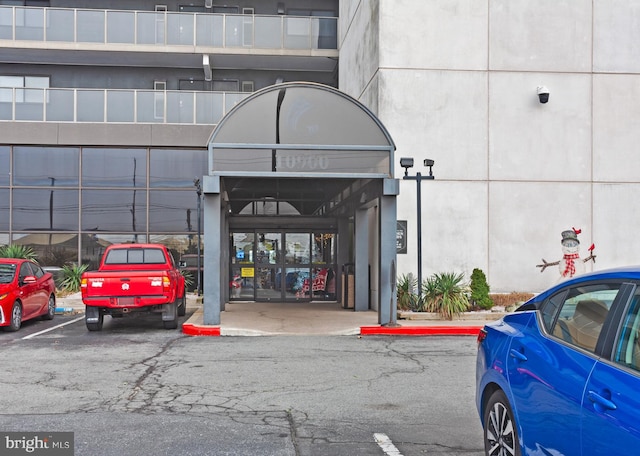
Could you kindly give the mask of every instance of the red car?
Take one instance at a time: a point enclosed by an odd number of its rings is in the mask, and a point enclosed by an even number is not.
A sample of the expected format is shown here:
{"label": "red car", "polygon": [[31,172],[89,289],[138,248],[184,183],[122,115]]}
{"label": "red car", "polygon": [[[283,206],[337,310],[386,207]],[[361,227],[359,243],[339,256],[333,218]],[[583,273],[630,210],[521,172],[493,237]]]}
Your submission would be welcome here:
{"label": "red car", "polygon": [[45,319],[50,320],[54,318],[56,305],[55,298],[55,283],[51,273],[46,273],[33,261],[22,259],[0,258],[0,327],[5,327],[10,331],[16,331],[20,328],[23,321],[42,316]]}

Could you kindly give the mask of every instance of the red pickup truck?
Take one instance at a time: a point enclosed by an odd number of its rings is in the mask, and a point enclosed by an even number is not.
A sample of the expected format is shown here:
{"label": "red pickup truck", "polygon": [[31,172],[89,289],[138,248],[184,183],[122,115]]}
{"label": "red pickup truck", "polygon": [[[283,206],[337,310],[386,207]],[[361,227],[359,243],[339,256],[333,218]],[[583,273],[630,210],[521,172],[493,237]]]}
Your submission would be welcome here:
{"label": "red pickup truck", "polygon": [[109,315],[113,318],[121,317],[129,313],[143,311],[161,313],[164,329],[175,329],[178,325],[178,316],[184,316],[186,311],[185,281],[171,254],[163,244],[112,244],[104,252],[98,271],[86,271],[81,277],[81,288],[82,300],[86,307],[85,318],[86,325],[89,331],[101,331],[103,324],[104,315]]}

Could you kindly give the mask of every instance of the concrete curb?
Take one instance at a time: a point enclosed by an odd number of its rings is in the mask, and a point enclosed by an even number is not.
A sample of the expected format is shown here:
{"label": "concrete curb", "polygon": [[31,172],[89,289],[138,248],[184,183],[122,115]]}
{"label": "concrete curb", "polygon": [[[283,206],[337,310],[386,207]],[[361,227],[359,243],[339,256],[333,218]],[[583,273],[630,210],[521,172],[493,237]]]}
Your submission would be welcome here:
{"label": "concrete curb", "polygon": [[456,326],[453,325],[441,326],[432,325],[434,326],[399,326],[395,327],[381,326],[364,326],[360,328],[361,335],[380,335],[403,336],[477,336],[483,326],[470,325]]}
{"label": "concrete curb", "polygon": [[[377,335],[400,336],[477,336],[483,326],[479,325],[468,325],[456,326],[452,325],[442,326],[404,326],[390,327],[379,325],[373,326],[363,326],[358,330],[327,335],[349,335],[370,336]],[[182,331],[185,335],[194,336],[211,336],[215,337],[224,336],[274,336],[279,334],[257,331],[250,331],[231,328],[226,328],[223,332],[220,326],[213,326],[184,323],[182,327]]]}

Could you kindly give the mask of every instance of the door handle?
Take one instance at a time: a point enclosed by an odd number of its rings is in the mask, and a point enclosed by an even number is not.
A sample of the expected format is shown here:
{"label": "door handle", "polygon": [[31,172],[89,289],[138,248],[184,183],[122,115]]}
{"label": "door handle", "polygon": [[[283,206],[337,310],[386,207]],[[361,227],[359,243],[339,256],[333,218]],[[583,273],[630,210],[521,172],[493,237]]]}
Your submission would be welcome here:
{"label": "door handle", "polygon": [[523,353],[515,349],[511,349],[510,351],[510,355],[513,359],[514,358],[519,361],[527,361],[528,359]]}
{"label": "door handle", "polygon": [[606,410],[616,410],[617,407],[615,403],[599,394],[594,391],[590,390],[587,395],[588,399],[594,404],[594,408],[599,411],[602,412]]}

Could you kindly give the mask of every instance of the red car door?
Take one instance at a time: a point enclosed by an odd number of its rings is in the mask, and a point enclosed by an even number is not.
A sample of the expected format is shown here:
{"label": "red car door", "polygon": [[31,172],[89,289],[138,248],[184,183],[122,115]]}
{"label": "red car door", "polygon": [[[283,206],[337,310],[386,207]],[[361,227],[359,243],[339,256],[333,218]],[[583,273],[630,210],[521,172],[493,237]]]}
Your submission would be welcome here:
{"label": "red car door", "polygon": [[40,293],[37,281],[30,283],[25,283],[25,277],[34,277],[34,273],[29,262],[23,262],[20,267],[18,279],[18,295],[22,303],[23,311],[23,320],[27,319],[38,312],[41,307],[41,293]]}

